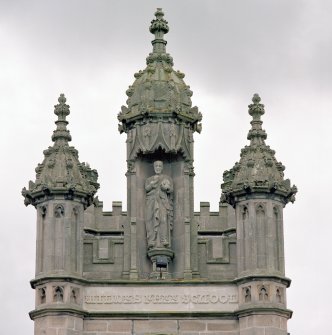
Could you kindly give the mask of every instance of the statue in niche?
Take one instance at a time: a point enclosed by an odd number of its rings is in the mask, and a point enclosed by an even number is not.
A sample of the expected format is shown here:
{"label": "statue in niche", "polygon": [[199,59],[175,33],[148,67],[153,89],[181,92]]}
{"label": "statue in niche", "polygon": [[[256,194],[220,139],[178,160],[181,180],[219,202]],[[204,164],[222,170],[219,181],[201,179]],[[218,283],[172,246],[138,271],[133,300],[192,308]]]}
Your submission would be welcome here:
{"label": "statue in niche", "polygon": [[147,235],[148,249],[155,248],[166,248],[170,246],[170,231],[172,230],[173,220],[173,206],[172,202],[173,184],[171,177],[162,174],[163,168],[163,161],[154,161],[154,167],[155,175],[146,179],[145,183],[146,199],[145,218]]}

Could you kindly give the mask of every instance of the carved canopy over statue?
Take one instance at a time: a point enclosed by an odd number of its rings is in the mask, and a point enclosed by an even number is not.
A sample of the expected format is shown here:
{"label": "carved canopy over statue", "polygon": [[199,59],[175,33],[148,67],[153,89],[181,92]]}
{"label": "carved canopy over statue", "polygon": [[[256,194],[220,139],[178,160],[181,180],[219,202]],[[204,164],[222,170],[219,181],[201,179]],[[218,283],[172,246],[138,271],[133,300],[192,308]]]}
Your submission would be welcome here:
{"label": "carved canopy over statue", "polygon": [[173,205],[172,201],[173,189],[173,182],[171,177],[162,174],[163,168],[163,161],[155,161],[154,164],[155,175],[146,179],[145,183],[146,199],[145,218],[147,237],[148,249],[157,248],[170,248],[170,233],[172,229],[173,221]]}

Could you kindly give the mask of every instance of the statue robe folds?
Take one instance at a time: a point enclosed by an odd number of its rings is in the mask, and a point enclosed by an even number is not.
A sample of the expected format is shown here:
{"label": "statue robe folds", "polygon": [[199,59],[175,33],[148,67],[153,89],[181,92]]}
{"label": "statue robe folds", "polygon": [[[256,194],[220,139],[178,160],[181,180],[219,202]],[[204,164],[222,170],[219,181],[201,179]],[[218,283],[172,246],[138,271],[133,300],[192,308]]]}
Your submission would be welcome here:
{"label": "statue robe folds", "polygon": [[156,174],[146,180],[145,186],[146,196],[146,205],[145,212],[148,249],[155,248],[166,248],[170,247],[170,231],[172,230],[173,220],[173,205],[172,201],[173,187],[172,179],[168,176],[161,174]]}

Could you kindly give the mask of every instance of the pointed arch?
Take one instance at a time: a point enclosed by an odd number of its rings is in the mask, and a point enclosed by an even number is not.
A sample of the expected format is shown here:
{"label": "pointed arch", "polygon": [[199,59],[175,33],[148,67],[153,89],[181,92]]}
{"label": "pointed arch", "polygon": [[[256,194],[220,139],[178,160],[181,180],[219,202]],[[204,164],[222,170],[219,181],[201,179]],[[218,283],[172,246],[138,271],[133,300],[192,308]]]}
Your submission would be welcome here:
{"label": "pointed arch", "polygon": [[64,296],[64,288],[60,286],[55,286],[53,289],[53,301],[56,302],[63,302]]}
{"label": "pointed arch", "polygon": [[269,296],[268,289],[266,286],[262,285],[259,289],[259,300],[262,301],[267,301],[269,300]]}
{"label": "pointed arch", "polygon": [[249,253],[250,247],[250,243],[248,240],[250,227],[249,226],[249,210],[247,205],[248,204],[244,205],[240,208],[240,225],[242,233],[242,236],[238,236],[242,241],[240,249],[241,255],[240,261],[242,264],[241,263],[241,267],[244,271],[249,265],[250,267],[251,260],[251,256]]}
{"label": "pointed arch", "polygon": [[256,230],[257,252],[257,267],[260,268],[265,268],[267,259],[266,258],[266,252],[267,254],[266,245],[267,232],[266,221],[266,213],[264,204],[260,203],[259,203],[255,206],[256,222]]}
{"label": "pointed arch", "polygon": [[277,206],[273,206],[273,215],[272,213],[273,221],[272,223],[273,227],[273,234],[275,238],[274,246],[275,262],[275,269],[278,271],[282,270],[281,269],[281,263],[280,265],[281,259],[281,247],[280,243],[281,243],[282,236],[280,236],[280,210]]}

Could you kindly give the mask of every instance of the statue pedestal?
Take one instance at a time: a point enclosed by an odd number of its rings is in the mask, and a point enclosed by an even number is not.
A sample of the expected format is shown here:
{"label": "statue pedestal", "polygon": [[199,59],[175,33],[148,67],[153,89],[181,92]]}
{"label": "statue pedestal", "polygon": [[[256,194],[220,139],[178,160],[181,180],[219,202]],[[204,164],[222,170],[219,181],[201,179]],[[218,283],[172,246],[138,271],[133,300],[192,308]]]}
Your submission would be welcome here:
{"label": "statue pedestal", "polygon": [[159,279],[166,279],[171,278],[171,276],[168,270],[168,266],[170,262],[173,259],[174,255],[174,251],[168,248],[153,248],[149,250],[147,254],[151,261],[153,266],[152,267],[152,271],[150,275],[150,278]]}

